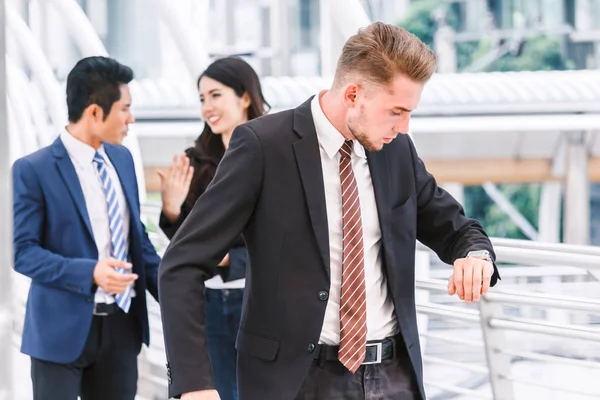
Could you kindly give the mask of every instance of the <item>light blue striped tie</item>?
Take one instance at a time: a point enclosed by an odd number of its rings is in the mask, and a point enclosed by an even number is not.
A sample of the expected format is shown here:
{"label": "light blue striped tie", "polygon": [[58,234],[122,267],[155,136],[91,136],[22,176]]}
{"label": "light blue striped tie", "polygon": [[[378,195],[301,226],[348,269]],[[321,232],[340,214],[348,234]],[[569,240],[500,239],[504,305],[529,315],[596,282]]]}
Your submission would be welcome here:
{"label": "light blue striped tie", "polygon": [[[122,215],[117,196],[116,191],[109,175],[104,158],[97,152],[94,157],[93,161],[96,166],[100,176],[107,201],[112,247],[112,257],[120,261],[127,262],[127,251],[124,233]],[[126,290],[121,294],[117,294],[115,298],[118,305],[126,314],[131,306],[131,286],[128,286]],[[130,271],[120,268],[116,268],[117,272],[124,274],[130,273]]]}

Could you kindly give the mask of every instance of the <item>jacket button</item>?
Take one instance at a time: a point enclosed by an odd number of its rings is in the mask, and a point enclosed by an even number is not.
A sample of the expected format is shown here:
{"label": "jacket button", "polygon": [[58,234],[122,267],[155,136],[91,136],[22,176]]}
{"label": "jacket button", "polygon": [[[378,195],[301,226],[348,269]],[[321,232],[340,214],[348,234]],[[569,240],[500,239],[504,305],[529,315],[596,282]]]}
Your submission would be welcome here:
{"label": "jacket button", "polygon": [[310,343],[307,347],[307,351],[310,353],[312,353],[315,349],[315,345],[312,343]]}
{"label": "jacket button", "polygon": [[320,291],[318,297],[319,295],[319,300],[324,301],[328,300],[329,294],[328,296],[328,292],[324,291]]}

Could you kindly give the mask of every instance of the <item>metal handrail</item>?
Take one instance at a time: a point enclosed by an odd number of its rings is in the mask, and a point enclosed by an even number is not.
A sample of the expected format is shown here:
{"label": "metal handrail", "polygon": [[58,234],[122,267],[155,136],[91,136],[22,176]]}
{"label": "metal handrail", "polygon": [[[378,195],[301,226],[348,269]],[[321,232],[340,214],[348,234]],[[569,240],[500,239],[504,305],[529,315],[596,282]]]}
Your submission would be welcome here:
{"label": "metal handrail", "polygon": [[20,16],[8,2],[6,5],[6,24],[8,29],[13,35],[19,45],[18,47],[23,54],[27,64],[39,80],[40,86],[46,101],[54,129],[58,132],[63,129],[67,119],[66,107],[62,102],[57,100],[62,99],[62,91],[60,85],[56,79],[48,61],[29,28]]}
{"label": "metal handrail", "polygon": [[447,306],[431,303],[417,303],[416,306],[417,312],[428,315],[434,315],[442,317],[451,317],[456,320],[462,321],[473,322],[480,322],[480,316],[478,311],[458,308],[457,307]]}
{"label": "metal handrail", "polygon": [[600,369],[600,362],[576,359],[569,358],[533,352],[525,351],[516,351],[505,349],[498,349],[497,347],[496,351],[500,353],[520,358],[538,361],[549,362],[574,366],[585,368],[589,368]]}
{"label": "metal handrail", "polygon": [[424,384],[428,386],[437,388],[445,391],[454,393],[459,394],[467,395],[471,398],[492,399],[494,397],[486,393],[482,393],[472,390],[463,388],[453,385],[436,382],[429,379],[425,379]]}
{"label": "metal handrail", "polygon": [[454,367],[473,372],[486,374],[490,372],[487,367],[485,367],[459,362],[449,360],[438,357],[424,355],[422,358],[424,362],[428,362],[440,364],[448,366]]}
{"label": "metal handrail", "polygon": [[[600,300],[588,299],[583,299],[574,297],[553,295],[549,295],[538,293],[526,293],[502,289],[493,289],[484,296],[489,301],[512,304],[551,307],[580,311],[586,311],[600,314]],[[416,280],[416,289],[424,289],[445,292],[448,290],[444,281],[431,279],[429,280]]]}
{"label": "metal handrail", "polygon": [[575,390],[545,382],[541,382],[520,377],[512,376],[506,376],[501,378],[514,382],[522,383],[527,385],[541,387],[545,389],[550,389],[550,390],[563,392],[581,396],[585,396],[597,399],[600,395],[598,392],[594,393],[582,391]]}
{"label": "metal handrail", "polygon": [[535,250],[554,251],[572,254],[583,254],[600,256],[600,247],[596,246],[575,245],[569,244],[540,242],[528,240],[501,238],[494,237],[490,238],[494,246],[498,246],[512,248],[519,248],[531,250]]}
{"label": "metal handrail", "polygon": [[[491,238],[498,262],[503,263],[512,263],[530,265],[563,266],[577,267],[592,270],[600,270],[600,247],[590,246],[580,246],[550,243],[538,244],[538,242],[520,240],[515,240],[515,245],[512,244],[512,239]],[[430,252],[433,251],[418,241],[416,249]]]}
{"label": "metal handrail", "polygon": [[[21,70],[11,56],[6,54],[7,76],[10,76],[10,81],[15,80],[19,82],[20,90],[16,93],[20,97],[24,97],[23,101],[27,102],[27,112],[33,126],[33,138],[29,138],[34,146],[33,151],[37,150],[40,146],[46,146],[52,143],[52,137],[49,130],[53,129],[46,116],[47,113],[44,106],[43,101],[39,101],[40,97],[38,91],[30,87],[30,82],[25,72]],[[14,159],[22,153],[13,154]],[[23,96],[23,93],[27,93],[27,96]]]}
{"label": "metal handrail", "polygon": [[600,255],[570,253],[566,253],[559,251],[532,249],[501,246],[494,246],[498,262],[509,263],[514,263],[536,265],[547,265],[570,266],[580,267],[591,270],[600,270]]}
{"label": "metal handrail", "polygon": [[38,146],[36,135],[36,130],[33,124],[29,110],[30,107],[22,93],[27,90],[25,79],[22,75],[22,71],[17,68],[9,57],[6,57],[6,62],[7,76],[11,76],[11,79],[7,80],[7,92],[11,107],[11,113],[14,118],[15,125],[9,124],[9,129],[8,133],[12,144],[18,143],[20,154],[11,154],[14,159],[37,150]]}
{"label": "metal handrail", "polygon": [[484,341],[470,340],[471,339],[453,337],[445,335],[436,334],[428,332],[424,332],[419,334],[420,336],[427,339],[432,339],[456,344],[467,345],[475,347],[484,347]]}
{"label": "metal handrail", "polygon": [[[568,365],[584,368],[600,369],[600,362],[569,358],[565,357],[526,351],[521,351],[496,348],[496,352],[524,359]],[[463,338],[459,338],[426,332],[419,335],[423,338],[437,340],[455,344],[466,345],[474,347],[483,347],[484,343],[480,341],[471,340]],[[422,360],[432,362],[438,362],[440,359],[436,357],[424,356]]]}
{"label": "metal handrail", "polygon": [[[486,322],[490,327],[498,329],[506,329],[557,336],[600,342],[600,330],[570,325],[558,324],[553,324],[531,319],[503,317],[505,318],[491,318]],[[462,309],[455,307],[430,303],[426,304],[420,303],[416,303],[417,312],[429,315],[434,315],[444,317],[451,317],[456,320],[472,322],[480,322],[480,315],[478,311]]]}
{"label": "metal handrail", "polygon": [[530,319],[505,317],[503,318],[493,318],[488,321],[489,326],[493,328],[515,330],[523,332],[539,333],[554,336],[558,336],[573,339],[587,340],[595,342],[600,342],[600,330],[581,327],[577,326],[560,324],[552,324]]}

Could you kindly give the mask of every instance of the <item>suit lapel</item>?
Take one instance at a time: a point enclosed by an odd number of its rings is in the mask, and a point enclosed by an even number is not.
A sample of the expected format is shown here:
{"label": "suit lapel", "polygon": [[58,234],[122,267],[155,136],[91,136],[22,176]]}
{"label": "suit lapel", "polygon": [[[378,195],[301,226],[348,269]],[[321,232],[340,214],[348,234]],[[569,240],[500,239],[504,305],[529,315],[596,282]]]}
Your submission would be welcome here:
{"label": "suit lapel", "polygon": [[74,202],[78,212],[83,221],[87,231],[92,239],[93,241],[94,238],[82,188],[73,164],[60,138],[57,138],[53,144],[53,150],[57,160],[57,167],[62,178]]}
{"label": "suit lapel", "polygon": [[312,98],[294,110],[294,120],[293,124],[294,130],[300,138],[293,145],[307,204],[311,222],[325,268],[329,277],[330,269],[329,239],[326,204],[323,177],[319,147],[316,131],[310,108]]}
{"label": "suit lapel", "polygon": [[390,185],[388,169],[388,162],[385,148],[377,152],[367,152],[367,157],[376,200],[377,208],[383,243],[387,260],[391,250],[390,244],[391,236],[391,222]]}

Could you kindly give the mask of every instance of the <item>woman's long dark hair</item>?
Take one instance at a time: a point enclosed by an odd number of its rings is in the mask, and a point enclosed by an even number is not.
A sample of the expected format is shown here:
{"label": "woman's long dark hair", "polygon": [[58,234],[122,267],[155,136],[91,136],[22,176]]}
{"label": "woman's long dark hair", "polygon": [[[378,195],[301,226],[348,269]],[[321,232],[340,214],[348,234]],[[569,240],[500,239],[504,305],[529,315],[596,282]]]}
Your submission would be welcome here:
{"label": "woman's long dark hair", "polygon": [[[247,115],[249,121],[265,114],[270,108],[262,93],[261,84],[257,74],[251,66],[241,58],[231,56],[214,61],[199,77],[197,83],[198,88],[202,78],[207,77],[215,80],[226,86],[231,87],[239,98],[246,92],[250,99]],[[200,195],[199,190],[203,190],[213,178],[218,164],[224,155],[225,149],[221,137],[213,132],[206,122],[201,135],[196,139],[194,147],[191,149],[195,156],[204,160],[200,169],[195,171],[187,201],[192,206]]]}

